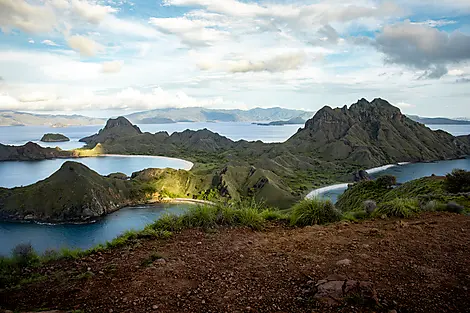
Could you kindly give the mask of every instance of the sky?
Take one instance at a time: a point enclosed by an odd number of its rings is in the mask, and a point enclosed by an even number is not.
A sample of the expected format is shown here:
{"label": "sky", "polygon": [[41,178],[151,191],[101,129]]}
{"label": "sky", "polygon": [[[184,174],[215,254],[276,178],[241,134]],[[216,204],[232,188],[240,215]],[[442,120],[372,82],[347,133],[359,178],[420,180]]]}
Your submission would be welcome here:
{"label": "sky", "polygon": [[470,0],[310,0],[283,0],[261,1],[221,0],[0,0],[0,110],[13,110],[41,113],[60,113],[105,116],[166,107],[184,107],[231,108],[278,107],[315,111],[326,105],[337,107],[352,104],[362,97],[371,100],[378,97],[386,99],[407,113],[427,116],[470,117]]}

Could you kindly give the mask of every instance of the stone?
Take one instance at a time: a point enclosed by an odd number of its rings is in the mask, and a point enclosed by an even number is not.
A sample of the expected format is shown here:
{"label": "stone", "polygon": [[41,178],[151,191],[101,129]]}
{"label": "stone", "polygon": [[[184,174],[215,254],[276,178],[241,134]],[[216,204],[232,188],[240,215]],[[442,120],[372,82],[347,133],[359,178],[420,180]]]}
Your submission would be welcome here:
{"label": "stone", "polygon": [[335,275],[330,275],[325,279],[318,281],[316,285],[316,291],[314,295],[315,299],[327,305],[334,306],[343,305],[349,297],[360,297],[363,301],[371,303],[378,304],[378,299],[376,290],[371,282],[364,281],[348,280],[343,277],[345,276]]}
{"label": "stone", "polygon": [[347,259],[344,259],[339,261],[335,264],[337,265],[344,266],[349,266],[351,264],[351,260]]}

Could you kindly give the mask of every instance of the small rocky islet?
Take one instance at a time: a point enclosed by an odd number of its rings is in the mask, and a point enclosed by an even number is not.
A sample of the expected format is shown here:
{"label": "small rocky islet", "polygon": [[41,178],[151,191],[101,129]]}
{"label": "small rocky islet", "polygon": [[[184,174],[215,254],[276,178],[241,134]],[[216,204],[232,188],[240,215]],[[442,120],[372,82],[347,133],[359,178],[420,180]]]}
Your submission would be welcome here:
{"label": "small rocky islet", "polygon": [[42,142],[67,142],[71,140],[66,136],[62,134],[56,133],[46,133],[48,134],[44,134],[40,140]]}

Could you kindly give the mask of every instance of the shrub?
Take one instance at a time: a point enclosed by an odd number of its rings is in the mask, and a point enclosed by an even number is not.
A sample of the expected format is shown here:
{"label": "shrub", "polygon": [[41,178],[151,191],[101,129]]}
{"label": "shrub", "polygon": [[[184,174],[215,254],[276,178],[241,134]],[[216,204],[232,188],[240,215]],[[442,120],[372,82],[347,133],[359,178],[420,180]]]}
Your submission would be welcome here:
{"label": "shrub", "polygon": [[15,261],[17,263],[21,266],[25,266],[32,265],[38,262],[39,258],[35,251],[30,243],[26,243],[28,244],[19,244],[15,247],[13,248],[12,253],[12,257]]}
{"label": "shrub", "polygon": [[180,231],[183,227],[182,221],[182,217],[172,214],[168,213],[164,214],[152,225],[154,229],[158,230],[174,232],[175,231]]}
{"label": "shrub", "polygon": [[258,230],[262,229],[264,225],[264,219],[258,210],[258,209],[250,207],[244,207],[246,208],[236,209],[237,224],[248,227]]}
{"label": "shrub", "polygon": [[453,213],[462,214],[464,210],[464,207],[460,205],[455,202],[449,202],[445,207],[445,211]]}
{"label": "shrub", "polygon": [[374,214],[376,216],[386,215],[388,217],[398,217],[405,218],[409,217],[415,213],[419,211],[418,201],[413,199],[408,199],[396,198],[396,199],[380,204]]}
{"label": "shrub", "polygon": [[470,192],[470,171],[466,171],[461,169],[454,169],[451,173],[446,175],[445,184],[446,190],[452,193],[469,192]]}
{"label": "shrub", "polygon": [[366,219],[370,215],[364,211],[361,211],[357,212],[348,212],[343,215],[342,218],[344,220],[356,222],[360,220]]}
{"label": "shrub", "polygon": [[439,203],[436,201],[432,200],[428,202],[422,207],[423,212],[424,211],[429,212],[433,212],[437,210],[439,206]]}
{"label": "shrub", "polygon": [[395,185],[396,185],[397,181],[395,176],[391,175],[382,175],[375,180],[375,183],[379,186],[383,188],[390,188]]}
{"label": "shrub", "polygon": [[292,209],[291,218],[290,222],[292,226],[304,226],[318,224],[323,224],[338,221],[341,219],[341,215],[330,200],[324,200],[315,198],[313,199],[309,199],[303,200],[295,205]]}
{"label": "shrub", "polygon": [[266,209],[260,212],[262,218],[267,221],[279,221],[288,220],[288,216],[277,210],[270,209]]}
{"label": "shrub", "polygon": [[371,200],[365,200],[363,204],[364,210],[367,214],[371,214],[375,211],[377,207],[377,203],[375,201]]}
{"label": "shrub", "polygon": [[208,205],[204,205],[202,206],[196,206],[190,207],[182,217],[182,221],[184,226],[189,228],[190,227],[200,227],[206,229],[212,228],[216,226],[217,217],[218,217],[217,207],[212,206]]}

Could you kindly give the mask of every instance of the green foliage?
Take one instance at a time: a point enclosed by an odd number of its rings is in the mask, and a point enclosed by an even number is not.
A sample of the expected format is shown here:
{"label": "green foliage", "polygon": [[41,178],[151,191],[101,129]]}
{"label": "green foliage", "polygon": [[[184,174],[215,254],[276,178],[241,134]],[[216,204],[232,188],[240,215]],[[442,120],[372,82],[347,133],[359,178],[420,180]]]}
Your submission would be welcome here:
{"label": "green foliage", "polygon": [[445,207],[445,211],[453,213],[462,214],[464,211],[464,207],[460,205],[455,202],[449,202]]}
{"label": "green foliage", "polygon": [[344,214],[343,213],[342,219],[348,221],[356,222],[367,218],[371,216],[364,211],[359,211],[357,212],[348,212]]}
{"label": "green foliage", "polygon": [[324,224],[333,222],[341,220],[341,213],[338,211],[330,200],[324,200],[315,198],[313,199],[304,200],[298,203],[292,208],[292,212],[290,221],[292,226],[305,226],[319,224]]}
{"label": "green foliage", "polygon": [[365,201],[370,200],[379,201],[384,194],[390,190],[385,188],[378,184],[374,181],[362,181],[348,187],[348,188],[338,199],[336,206],[341,212],[356,211],[363,211],[364,209],[363,205]]}
{"label": "green foliage", "polygon": [[242,226],[249,227],[253,229],[259,230],[263,228],[265,221],[258,209],[251,207],[243,207],[245,208],[238,209],[236,212],[236,218],[237,216],[236,224]]}
{"label": "green foliage", "polygon": [[380,204],[376,210],[373,215],[376,216],[380,216],[384,215],[388,217],[394,217],[407,218],[418,212],[419,212],[419,205],[418,201],[414,199],[410,199],[396,198],[396,199]]}
{"label": "green foliage", "polygon": [[445,186],[446,190],[452,193],[470,192],[470,171],[466,171],[461,169],[454,169],[451,173],[446,175],[445,184]]}
{"label": "green foliage", "polygon": [[396,185],[397,181],[395,176],[391,175],[382,175],[375,180],[375,184],[382,188],[390,188],[395,185]]}
{"label": "green foliage", "polygon": [[365,201],[364,201],[363,205],[365,213],[370,214],[372,214],[375,210],[377,207],[377,203],[375,201],[371,200],[367,200]]}

